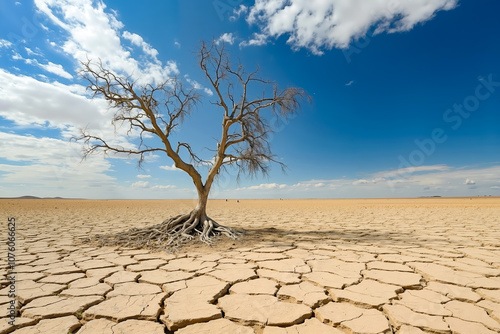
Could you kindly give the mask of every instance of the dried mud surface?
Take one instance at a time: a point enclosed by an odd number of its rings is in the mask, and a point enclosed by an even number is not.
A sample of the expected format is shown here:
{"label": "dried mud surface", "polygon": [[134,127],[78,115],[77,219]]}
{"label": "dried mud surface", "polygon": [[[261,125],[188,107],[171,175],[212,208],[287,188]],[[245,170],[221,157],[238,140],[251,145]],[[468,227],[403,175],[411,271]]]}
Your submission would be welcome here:
{"label": "dried mud surface", "polygon": [[[423,198],[417,199],[315,200],[211,200],[207,213],[219,223],[246,232],[238,242],[221,237],[212,247],[195,241],[173,254],[159,253],[141,249],[100,248],[80,242],[90,235],[156,224],[169,217],[188,212],[197,204],[194,200],[110,200],[0,199],[0,210],[4,217],[3,240],[7,240],[7,217],[16,217],[15,275],[9,272],[7,256],[0,258],[0,333],[161,333],[500,333],[500,198]],[[10,302],[8,277],[16,277],[15,291],[17,302],[15,326],[10,325],[7,308]],[[3,241],[1,253],[8,254],[7,245]]]}

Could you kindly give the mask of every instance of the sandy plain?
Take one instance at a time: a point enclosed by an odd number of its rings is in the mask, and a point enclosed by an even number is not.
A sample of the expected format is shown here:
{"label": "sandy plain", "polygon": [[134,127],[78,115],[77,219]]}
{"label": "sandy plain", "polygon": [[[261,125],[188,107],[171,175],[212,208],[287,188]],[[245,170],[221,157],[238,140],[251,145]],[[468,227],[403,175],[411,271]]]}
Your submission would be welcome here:
{"label": "sandy plain", "polygon": [[[465,198],[302,200],[210,200],[207,213],[220,223],[246,232],[239,241],[221,239],[212,247],[195,242],[173,254],[109,247],[99,248],[80,242],[89,235],[155,224],[171,216],[187,212],[196,205],[194,200],[39,200],[0,199],[0,209],[4,222],[3,239],[8,239],[7,218],[16,217],[15,273],[9,272],[7,243],[2,242],[0,266],[0,333],[223,333],[500,333],[500,198],[474,197]],[[15,275],[16,316],[13,327],[9,316],[11,282],[8,278]]]}

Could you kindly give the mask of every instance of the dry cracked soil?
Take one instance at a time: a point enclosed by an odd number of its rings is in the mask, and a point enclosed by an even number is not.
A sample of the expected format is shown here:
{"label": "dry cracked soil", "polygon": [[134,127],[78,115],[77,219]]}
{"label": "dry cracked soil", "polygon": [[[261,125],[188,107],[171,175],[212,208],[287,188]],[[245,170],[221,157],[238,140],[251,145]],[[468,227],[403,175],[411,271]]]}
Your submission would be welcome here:
{"label": "dry cracked soil", "polygon": [[[246,232],[240,241],[221,239],[212,247],[195,242],[173,253],[114,247],[97,247],[80,242],[87,236],[154,224],[170,216],[186,212],[195,205],[194,201],[0,200],[0,207],[7,227],[7,217],[16,218],[14,263],[3,255],[0,260],[0,333],[30,334],[207,333],[277,333],[353,333],[362,334],[391,333],[406,334],[429,333],[500,333],[500,199],[496,198],[426,199],[326,200],[214,200],[209,202],[209,214],[219,222]],[[8,308],[12,301],[17,307],[13,325]],[[15,277],[15,302],[11,297],[11,276]],[[2,243],[2,254],[8,254],[7,244]],[[16,265],[13,273],[9,269],[10,264]]]}

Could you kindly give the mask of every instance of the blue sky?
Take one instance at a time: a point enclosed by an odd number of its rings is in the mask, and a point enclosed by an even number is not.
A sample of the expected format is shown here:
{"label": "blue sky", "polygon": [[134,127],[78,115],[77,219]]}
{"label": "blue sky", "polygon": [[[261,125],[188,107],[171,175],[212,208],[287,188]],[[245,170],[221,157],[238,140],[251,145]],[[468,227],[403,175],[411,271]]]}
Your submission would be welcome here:
{"label": "blue sky", "polygon": [[201,41],[224,40],[233,60],[238,60],[249,69],[260,67],[262,77],[274,81],[282,88],[296,86],[304,88],[312,97],[312,104],[305,103],[299,114],[279,126],[271,139],[272,150],[288,168],[286,175],[275,165],[268,177],[242,178],[238,184],[235,170],[229,170],[212,189],[211,198],[341,198],[500,195],[500,5],[499,1],[411,0],[392,0],[363,3],[361,8],[352,0],[307,1],[291,0],[217,0],[149,1],[145,4],[114,0],[37,0],[33,1],[1,1],[0,10],[0,197],[30,195],[93,198],[196,198],[189,176],[172,167],[172,161],[161,155],[149,156],[142,169],[137,169],[137,160],[96,154],[81,162],[81,145],[68,140],[84,126],[123,145],[137,145],[137,138],[126,136],[122,128],[115,131],[110,123],[113,112],[102,99],[91,99],[78,73],[80,60],[99,58],[113,70],[144,84],[158,82],[174,76],[200,91],[202,102],[185,121],[177,135],[210,159],[206,146],[214,146],[220,131],[221,113],[211,103],[213,92],[198,66],[196,53]]}

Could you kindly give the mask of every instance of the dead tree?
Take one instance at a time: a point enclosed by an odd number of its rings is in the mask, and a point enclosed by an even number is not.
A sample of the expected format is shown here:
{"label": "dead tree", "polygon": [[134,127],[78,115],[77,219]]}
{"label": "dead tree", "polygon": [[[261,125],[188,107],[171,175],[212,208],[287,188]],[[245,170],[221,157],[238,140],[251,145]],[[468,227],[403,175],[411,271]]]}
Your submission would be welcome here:
{"label": "dead tree", "polygon": [[[185,172],[191,177],[198,194],[198,204],[191,212],[168,219],[157,225],[140,229],[134,229],[116,234],[97,237],[101,244],[156,248],[166,248],[180,245],[183,241],[198,236],[204,243],[210,243],[213,236],[222,234],[234,239],[238,237],[238,232],[219,224],[207,215],[207,203],[211,187],[218,174],[229,165],[236,165],[239,173],[255,174],[261,172],[266,175],[271,162],[284,166],[270,151],[269,135],[273,129],[271,119],[284,119],[298,111],[303,98],[310,99],[303,89],[293,87],[280,90],[272,83],[258,77],[258,69],[250,73],[245,71],[243,65],[233,66],[223,46],[213,42],[209,45],[202,43],[199,53],[199,65],[215,93],[215,105],[220,108],[222,116],[222,133],[213,151],[215,156],[209,161],[204,160],[194,153],[187,142],[172,143],[171,135],[174,130],[200,101],[200,97],[194,88],[187,90],[179,79],[173,78],[161,84],[137,86],[131,79],[116,74],[105,68],[102,63],[89,61],[82,63],[81,74],[89,83],[87,88],[93,92],[94,97],[103,97],[116,112],[113,118],[113,124],[125,124],[130,132],[139,133],[140,143],[136,149],[112,144],[109,140],[91,134],[86,130],[82,130],[79,138],[74,139],[84,141],[84,156],[97,152],[126,154],[138,156],[141,164],[145,155],[154,152],[163,152],[174,161],[175,167]],[[250,99],[250,87],[260,85],[263,93],[262,97]],[[211,164],[208,173],[204,181],[199,170],[201,164]],[[151,137],[158,138],[162,141],[160,146],[150,146]],[[185,155],[190,157],[189,161],[181,157],[181,150],[185,150]],[[264,115],[264,111],[269,111],[269,115]]]}

